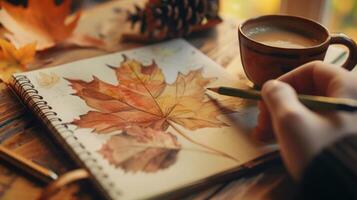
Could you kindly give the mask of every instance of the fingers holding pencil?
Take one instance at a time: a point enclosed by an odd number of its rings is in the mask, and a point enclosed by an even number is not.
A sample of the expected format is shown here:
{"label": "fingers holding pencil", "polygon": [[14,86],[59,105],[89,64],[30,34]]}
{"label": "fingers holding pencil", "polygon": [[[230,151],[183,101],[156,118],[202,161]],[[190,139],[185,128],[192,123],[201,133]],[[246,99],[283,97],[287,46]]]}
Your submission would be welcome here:
{"label": "fingers holding pencil", "polygon": [[[297,96],[299,101],[306,106],[312,109],[319,110],[325,110],[329,111],[336,110],[349,112],[353,112],[357,111],[357,100],[353,99],[343,98],[337,98],[321,96],[305,95],[299,94]],[[241,98],[257,100],[261,100],[262,96],[260,91],[252,89],[244,89],[224,87],[219,87],[217,88],[207,88],[207,90],[223,95],[237,97]]]}

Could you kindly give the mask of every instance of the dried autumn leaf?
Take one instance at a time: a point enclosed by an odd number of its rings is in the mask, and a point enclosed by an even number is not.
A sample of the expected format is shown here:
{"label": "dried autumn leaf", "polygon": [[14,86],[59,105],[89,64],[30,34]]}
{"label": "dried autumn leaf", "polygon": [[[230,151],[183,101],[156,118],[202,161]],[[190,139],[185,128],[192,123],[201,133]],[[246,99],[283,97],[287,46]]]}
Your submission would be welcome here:
{"label": "dried autumn leaf", "polygon": [[166,83],[164,76],[161,70],[154,61],[150,66],[144,66],[138,61],[125,58],[118,68],[114,68],[119,84],[113,85],[106,83],[95,77],[92,81],[88,82],[68,79],[71,84],[72,88],[77,92],[74,94],[84,100],[86,104],[95,110],[81,116],[79,120],[74,120],[73,124],[82,128],[91,128],[98,133],[107,133],[125,129],[125,127],[135,125],[143,127],[150,127],[157,130],[165,130],[172,123],[176,123],[190,130],[194,130],[207,127],[219,127],[227,125],[218,119],[219,115],[228,108],[232,110],[240,105],[240,101],[229,101],[228,105],[223,109],[212,102],[205,95],[205,87],[215,79],[202,77],[202,69],[194,70],[186,74],[179,73],[175,82],[171,84]]}
{"label": "dried autumn leaf", "polygon": [[81,14],[77,13],[68,23],[68,17],[70,10],[71,0],[64,0],[60,5],[56,5],[54,0],[29,0],[26,8],[19,6],[15,6],[9,3],[1,2],[2,8],[0,11],[0,23],[11,33],[5,35],[14,45],[18,47],[31,42],[37,42],[37,50],[43,50],[59,44],[72,44],[80,46],[99,47],[103,47],[104,45],[103,41],[86,35],[75,34],[74,32]]}
{"label": "dried autumn leaf", "polygon": [[123,133],[112,136],[102,147],[99,151],[111,164],[122,169],[127,172],[136,172],[140,171],[149,172],[155,172],[161,169],[167,168],[175,163],[179,151],[181,147],[178,143],[176,137],[169,133],[162,131],[155,130],[151,128],[141,128],[137,126],[125,128]]}
{"label": "dried autumn leaf", "polygon": [[7,81],[13,73],[20,72],[26,69],[26,65],[30,63],[34,58],[35,54],[36,45],[35,43],[31,44],[28,44],[24,46],[19,49],[17,49],[10,43],[5,40],[1,39],[0,40],[0,78],[5,81]]}

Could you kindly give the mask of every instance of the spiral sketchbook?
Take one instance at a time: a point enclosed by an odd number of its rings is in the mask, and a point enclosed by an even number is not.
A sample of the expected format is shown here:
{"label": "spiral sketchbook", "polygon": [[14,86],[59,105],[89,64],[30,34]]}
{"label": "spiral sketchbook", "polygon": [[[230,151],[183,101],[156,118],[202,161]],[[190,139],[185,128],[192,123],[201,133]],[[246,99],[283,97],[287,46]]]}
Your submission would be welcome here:
{"label": "spiral sketchbook", "polygon": [[257,110],[253,103],[241,99],[217,95],[206,91],[207,87],[223,86],[242,87],[237,78],[229,74],[225,70],[184,40],[178,39],[159,44],[78,61],[55,67],[12,75],[11,87],[27,106],[46,126],[55,138],[80,166],[88,170],[95,185],[108,199],[133,199],[162,198],[201,185],[207,181],[213,181],[239,170],[244,166],[276,150],[276,146],[252,140],[251,131],[255,125]]}

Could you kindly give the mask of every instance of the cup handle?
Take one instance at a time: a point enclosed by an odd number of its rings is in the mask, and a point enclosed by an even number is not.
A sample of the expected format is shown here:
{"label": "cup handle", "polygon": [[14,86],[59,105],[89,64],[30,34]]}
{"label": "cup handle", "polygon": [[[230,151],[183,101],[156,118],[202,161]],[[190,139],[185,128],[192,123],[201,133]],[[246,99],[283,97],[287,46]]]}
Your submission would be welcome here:
{"label": "cup handle", "polygon": [[351,71],[356,65],[357,63],[357,46],[356,44],[351,38],[344,34],[340,33],[336,34],[332,34],[331,36],[331,40],[330,44],[340,44],[346,46],[349,50],[349,55],[346,61],[342,66],[344,68]]}

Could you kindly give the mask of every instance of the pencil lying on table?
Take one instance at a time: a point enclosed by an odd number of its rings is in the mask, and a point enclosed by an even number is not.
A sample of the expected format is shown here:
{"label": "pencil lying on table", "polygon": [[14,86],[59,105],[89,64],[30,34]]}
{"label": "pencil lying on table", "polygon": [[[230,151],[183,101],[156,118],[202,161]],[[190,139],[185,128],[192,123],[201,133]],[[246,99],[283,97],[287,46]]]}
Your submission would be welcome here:
{"label": "pencil lying on table", "polygon": [[16,167],[24,171],[45,183],[49,183],[57,179],[57,174],[52,171],[45,168],[27,159],[0,145],[0,158],[10,163]]}
{"label": "pencil lying on table", "polygon": [[[335,110],[352,112],[357,111],[357,100],[350,99],[344,98],[338,98],[319,96],[307,95],[303,95],[299,94],[298,97],[301,103],[312,109],[321,110]],[[214,88],[206,88],[209,90],[217,93],[223,95],[243,98],[247,99],[260,100],[262,99],[261,93],[259,90],[249,89],[244,89],[224,87],[218,87]]]}

